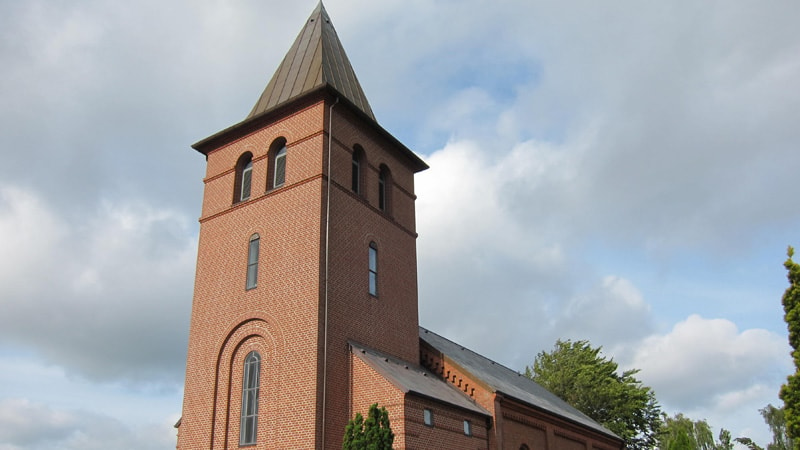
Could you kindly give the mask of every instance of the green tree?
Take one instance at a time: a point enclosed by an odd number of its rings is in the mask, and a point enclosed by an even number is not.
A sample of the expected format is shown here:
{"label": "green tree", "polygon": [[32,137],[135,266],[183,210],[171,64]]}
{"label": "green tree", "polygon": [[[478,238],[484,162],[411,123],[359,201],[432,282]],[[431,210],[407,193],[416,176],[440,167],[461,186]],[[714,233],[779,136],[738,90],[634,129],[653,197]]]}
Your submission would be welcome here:
{"label": "green tree", "polygon": [[526,367],[524,374],[622,438],[626,444],[626,448],[634,450],[654,448],[657,443],[659,431],[661,427],[661,412],[653,391],[634,377],[638,370],[629,370],[618,374],[618,366],[612,359],[607,359],[601,355],[601,348],[592,348],[588,341],[564,341],[558,340],[552,352],[542,352],[537,355],[532,367]]}
{"label": "green tree", "polygon": [[712,429],[708,423],[704,420],[694,421],[680,413],[671,418],[665,415],[661,431],[659,435],[659,443],[658,448],[662,450],[733,450],[733,445],[730,432],[724,429],[720,431],[718,443],[714,441]]}
{"label": "green tree", "polygon": [[672,417],[664,416],[663,424],[659,437],[659,448],[663,450],[680,450],[685,449],[708,450],[715,450],[716,446],[711,429],[707,422],[703,420],[694,421],[680,413]]}
{"label": "green tree", "polygon": [[719,439],[718,450],[733,450],[734,446],[732,438],[730,431],[723,428],[720,430]]}
{"label": "green tree", "polygon": [[789,335],[789,342],[793,350],[792,355],[795,367],[795,373],[787,377],[787,383],[782,386],[779,395],[784,404],[785,420],[788,435],[795,440],[794,449],[800,450],[800,265],[792,260],[794,249],[790,246],[787,251],[788,257],[783,266],[788,270],[788,276],[789,286],[784,293],[782,301],[785,314],[784,318],[787,324]]}
{"label": "green tree", "polygon": [[355,418],[350,420],[345,429],[342,448],[344,450],[391,450],[394,439],[394,435],[391,429],[387,411],[384,406],[378,409],[377,403],[371,405],[368,412],[366,421],[360,413],[356,413]]}
{"label": "green tree", "polygon": [[[765,422],[769,427],[772,434],[772,442],[767,445],[766,450],[790,450],[795,449],[795,439],[791,438],[788,434],[785,412],[784,408],[777,408],[770,404],[764,408],[759,410]],[[745,437],[736,438],[736,441],[746,446],[751,450],[765,450],[749,438]]]}

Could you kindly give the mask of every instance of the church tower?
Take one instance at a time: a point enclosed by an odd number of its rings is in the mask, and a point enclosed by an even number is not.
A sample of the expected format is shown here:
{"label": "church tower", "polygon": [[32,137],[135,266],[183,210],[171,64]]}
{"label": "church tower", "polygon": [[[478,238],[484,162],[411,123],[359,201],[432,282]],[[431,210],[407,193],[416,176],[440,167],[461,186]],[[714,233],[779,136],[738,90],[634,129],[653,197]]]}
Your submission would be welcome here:
{"label": "church tower", "polygon": [[358,343],[398,360],[419,362],[414,174],[427,168],[425,163],[378,124],[322,3],[314,10],[249,115],[244,120],[193,145],[207,159],[196,276],[191,319],[183,411],[178,434],[178,449],[284,448],[301,449],[340,449],[344,426],[352,414],[352,343]]}

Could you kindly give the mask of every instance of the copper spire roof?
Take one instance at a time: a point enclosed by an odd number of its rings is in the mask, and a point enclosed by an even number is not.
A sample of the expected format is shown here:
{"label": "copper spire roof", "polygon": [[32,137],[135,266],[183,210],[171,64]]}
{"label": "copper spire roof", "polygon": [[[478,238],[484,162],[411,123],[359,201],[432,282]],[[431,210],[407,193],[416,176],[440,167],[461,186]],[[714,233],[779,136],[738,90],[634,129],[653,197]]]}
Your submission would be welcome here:
{"label": "copper spire roof", "polygon": [[375,121],[374,115],[370,106],[321,0],[292,46],[249,115],[248,119],[318,88],[327,85],[333,88]]}

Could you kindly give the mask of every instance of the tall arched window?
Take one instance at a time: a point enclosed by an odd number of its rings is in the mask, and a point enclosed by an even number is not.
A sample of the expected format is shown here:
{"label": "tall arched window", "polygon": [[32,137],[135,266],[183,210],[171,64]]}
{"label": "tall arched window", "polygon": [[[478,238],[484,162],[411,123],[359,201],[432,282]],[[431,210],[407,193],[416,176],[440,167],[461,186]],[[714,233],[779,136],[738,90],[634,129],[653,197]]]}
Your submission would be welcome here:
{"label": "tall arched window", "polygon": [[378,294],[378,253],[377,246],[373,241],[369,245],[369,260],[368,264],[369,276],[369,293],[377,298]]}
{"label": "tall arched window", "polygon": [[278,138],[271,144],[269,152],[269,159],[268,178],[267,189],[269,190],[281,187],[285,183],[286,175],[287,149],[285,138]]}
{"label": "tall arched window", "polygon": [[248,250],[248,257],[246,281],[246,289],[254,289],[257,285],[259,250],[260,236],[257,234],[253,234],[250,239]]}
{"label": "tall arched window", "polygon": [[379,175],[379,187],[378,206],[380,210],[388,212],[390,207],[391,195],[391,175],[389,169],[385,165],[381,165]]}
{"label": "tall arched window", "polygon": [[241,421],[240,426],[240,445],[251,445],[256,443],[259,393],[260,371],[260,366],[261,358],[259,352],[251,351],[245,359],[243,370],[242,395]]}
{"label": "tall arched window", "polygon": [[364,161],[364,151],[359,145],[355,145],[352,157],[352,164],[351,187],[352,191],[357,194],[361,194],[363,191],[362,181],[363,177]]}
{"label": "tall arched window", "polygon": [[252,155],[249,151],[240,156],[237,162],[235,172],[234,203],[240,202],[249,199],[251,194],[252,176],[252,170],[253,166],[252,161]]}

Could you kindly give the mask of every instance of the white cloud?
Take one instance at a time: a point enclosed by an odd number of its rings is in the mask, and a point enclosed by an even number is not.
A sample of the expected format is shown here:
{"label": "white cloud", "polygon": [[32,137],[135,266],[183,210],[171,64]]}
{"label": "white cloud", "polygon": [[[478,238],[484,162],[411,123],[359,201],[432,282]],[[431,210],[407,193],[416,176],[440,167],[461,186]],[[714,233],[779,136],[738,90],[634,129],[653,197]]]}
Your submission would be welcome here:
{"label": "white cloud", "polygon": [[100,414],[83,411],[63,410],[55,409],[45,404],[32,402],[24,398],[0,399],[0,450],[37,450],[41,449],[78,450],[106,449],[111,448],[123,450],[140,450],[166,448],[174,446],[175,432],[167,421],[131,428],[113,418]]}
{"label": "white cloud", "polygon": [[19,188],[0,185],[0,254],[5,255],[0,261],[0,283],[7,299],[16,294],[30,293],[43,281],[42,264],[53,259],[51,251],[56,243],[65,238],[58,218],[54,216],[36,196]]}
{"label": "white cloud", "polygon": [[772,403],[777,402],[777,386],[789,371],[789,348],[786,339],[766,330],[752,329],[740,331],[734,323],[724,319],[706,319],[693,314],[685,320],[676,324],[670,332],[664,335],[653,335],[643,340],[630,357],[629,366],[641,369],[641,378],[656,391],[657,395],[672,407],[682,409],[729,407],[743,401],[752,399],[753,392],[761,393],[764,385],[773,386]]}
{"label": "white cloud", "polygon": [[158,210],[137,202],[105,204],[92,215],[76,223],[70,218],[56,214],[48,204],[34,194],[14,187],[3,186],[0,190],[0,252],[13,257],[4,259],[0,279],[0,303],[4,312],[0,320],[0,338],[8,342],[16,342],[83,376],[105,379],[120,379],[152,382],[160,379],[172,383],[179,381],[184,361],[185,343],[197,241],[187,218],[168,210]]}

